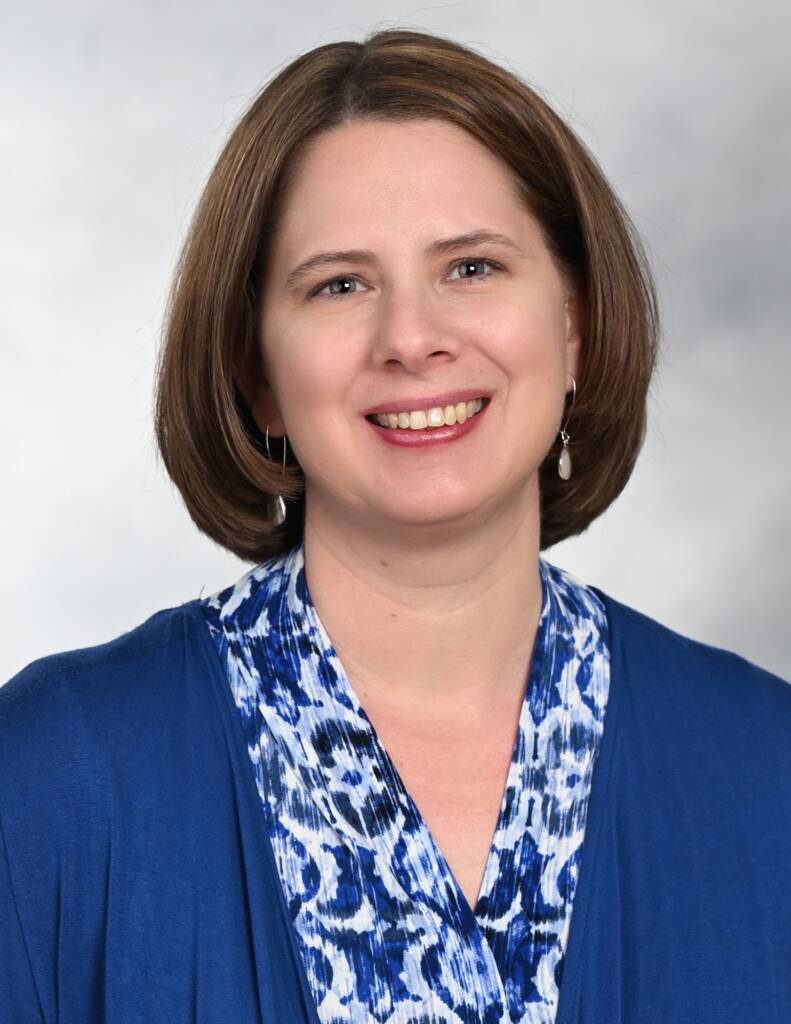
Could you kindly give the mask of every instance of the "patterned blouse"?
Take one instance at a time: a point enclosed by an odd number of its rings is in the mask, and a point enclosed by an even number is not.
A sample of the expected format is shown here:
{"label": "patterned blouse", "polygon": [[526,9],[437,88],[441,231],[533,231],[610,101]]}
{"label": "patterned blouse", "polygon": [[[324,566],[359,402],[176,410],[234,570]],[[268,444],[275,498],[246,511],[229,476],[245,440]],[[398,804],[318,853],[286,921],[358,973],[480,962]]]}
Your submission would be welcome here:
{"label": "patterned blouse", "polygon": [[471,908],[358,699],[312,603],[305,579],[303,544],[261,564],[233,585],[200,602],[218,649],[241,721],[268,832],[309,986],[322,1024],[550,1024],[554,1019],[584,835],[590,786],[608,700],[610,664],[606,612],[597,595],[565,571],[539,559],[543,603],[509,773],[477,903]]}

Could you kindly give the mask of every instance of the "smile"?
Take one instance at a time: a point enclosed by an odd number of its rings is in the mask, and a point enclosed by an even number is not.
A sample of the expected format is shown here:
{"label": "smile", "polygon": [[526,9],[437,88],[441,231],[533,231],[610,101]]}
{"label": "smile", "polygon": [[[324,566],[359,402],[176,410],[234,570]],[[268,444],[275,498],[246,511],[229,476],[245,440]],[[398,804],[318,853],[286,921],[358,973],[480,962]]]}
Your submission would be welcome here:
{"label": "smile", "polygon": [[471,401],[406,412],[391,412],[369,416],[371,421],[386,429],[400,429],[419,430],[434,429],[457,424],[463,424],[481,411],[485,400],[482,396]]}
{"label": "smile", "polygon": [[459,440],[474,430],[484,418],[492,400],[488,397],[481,397],[468,402],[463,402],[452,405],[408,412],[373,414],[365,417],[371,428],[382,440],[393,446],[415,450],[432,448]]}

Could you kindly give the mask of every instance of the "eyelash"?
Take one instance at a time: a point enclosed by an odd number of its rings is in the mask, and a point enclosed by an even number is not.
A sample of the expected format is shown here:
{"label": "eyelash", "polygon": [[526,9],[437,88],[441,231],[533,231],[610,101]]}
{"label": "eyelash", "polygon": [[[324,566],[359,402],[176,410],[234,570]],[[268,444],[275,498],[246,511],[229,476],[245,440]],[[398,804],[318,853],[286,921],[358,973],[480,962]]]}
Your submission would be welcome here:
{"label": "eyelash", "polygon": [[[467,257],[456,261],[451,265],[450,270],[454,270],[463,265],[473,263],[485,264],[497,271],[505,270],[502,265],[490,259],[481,257]],[[351,274],[344,274],[326,281],[313,290],[310,294],[310,298],[319,297],[323,289],[336,282],[346,280],[359,282],[359,278]],[[357,293],[351,292],[349,293],[327,293],[323,298],[334,299],[343,298],[348,295]],[[474,280],[479,276],[477,275],[470,278],[461,278],[461,280]],[[482,276],[491,276],[487,274]]]}

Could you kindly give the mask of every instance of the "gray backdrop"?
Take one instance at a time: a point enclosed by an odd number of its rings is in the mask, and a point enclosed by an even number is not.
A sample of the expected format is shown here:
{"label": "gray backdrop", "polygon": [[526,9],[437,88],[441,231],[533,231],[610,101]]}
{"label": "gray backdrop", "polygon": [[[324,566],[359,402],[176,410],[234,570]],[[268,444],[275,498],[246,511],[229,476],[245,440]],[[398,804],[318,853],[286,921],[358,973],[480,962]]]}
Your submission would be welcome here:
{"label": "gray backdrop", "polygon": [[248,567],[198,534],[154,457],[151,413],[154,360],[169,277],[193,206],[230,126],[262,83],[286,62],[313,46],[394,25],[437,31],[472,45],[523,75],[567,118],[596,154],[647,241],[664,311],[664,352],[651,401],[649,437],[637,469],[622,497],[585,535],[551,549],[544,557],[684,633],[732,650],[791,679],[790,480],[787,451],[791,357],[787,295],[790,145],[787,55],[791,7],[782,0],[731,4],[540,2],[455,3],[415,7],[407,3],[347,2],[125,3],[5,4],[0,58],[2,89],[2,346],[0,357],[4,638],[0,681],[39,655],[110,639],[156,611],[233,582]]}

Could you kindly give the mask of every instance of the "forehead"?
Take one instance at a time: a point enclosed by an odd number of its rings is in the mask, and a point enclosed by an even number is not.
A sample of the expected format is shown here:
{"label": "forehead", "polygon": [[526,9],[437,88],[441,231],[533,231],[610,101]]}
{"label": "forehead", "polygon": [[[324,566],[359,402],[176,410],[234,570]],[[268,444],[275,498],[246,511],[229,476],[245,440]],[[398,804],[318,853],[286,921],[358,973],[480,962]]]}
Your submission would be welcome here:
{"label": "forehead", "polygon": [[520,221],[533,221],[519,199],[515,178],[503,162],[463,129],[438,119],[395,122],[370,119],[350,122],[316,136],[299,157],[283,206],[278,234],[280,245],[289,252],[325,242],[334,246],[392,242],[395,229],[400,236],[415,235],[438,237],[484,225],[493,230],[516,231]]}

